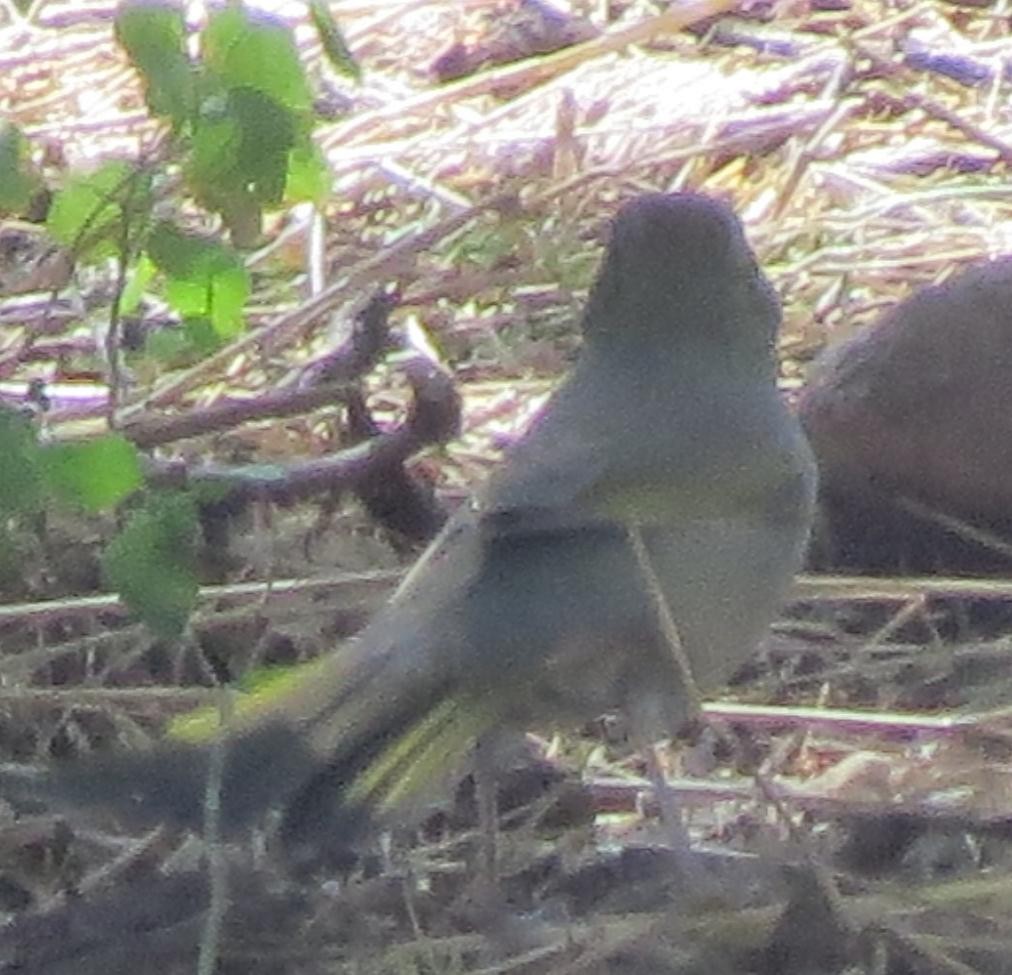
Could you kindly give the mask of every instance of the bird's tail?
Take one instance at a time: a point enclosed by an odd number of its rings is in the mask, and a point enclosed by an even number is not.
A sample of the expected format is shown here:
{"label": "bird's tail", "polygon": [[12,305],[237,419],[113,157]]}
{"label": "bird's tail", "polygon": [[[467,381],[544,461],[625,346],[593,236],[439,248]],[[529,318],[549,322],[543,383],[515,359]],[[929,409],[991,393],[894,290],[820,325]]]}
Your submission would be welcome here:
{"label": "bird's tail", "polygon": [[[124,749],[42,767],[0,766],[0,797],[43,799],[55,804],[108,810],[135,826],[164,822],[200,830],[211,795],[216,795],[222,832],[233,835],[275,808],[282,812],[282,831],[287,839],[299,841],[316,834],[336,833],[348,844],[371,825],[385,826],[415,817],[446,791],[450,777],[462,770],[474,739],[486,729],[487,717],[475,702],[451,693],[448,684],[431,671],[410,666],[410,657],[391,645],[364,639],[278,682],[272,682],[238,701],[233,718],[222,733],[215,716],[204,712],[177,723],[160,743],[145,751]],[[212,776],[214,748],[220,749],[219,778]]]}
{"label": "bird's tail", "polygon": [[[163,822],[185,828],[201,829],[212,782],[212,745],[165,740],[147,749],[121,749],[52,762],[44,766],[8,765],[0,767],[0,797],[19,804],[37,802],[111,812],[126,825],[147,827]],[[220,798],[223,824],[230,832],[246,826],[257,814],[284,799],[283,781],[271,771],[284,767],[286,780],[314,774],[313,757],[303,743],[285,727],[274,722],[236,740],[224,739],[225,759],[217,788]]]}
{"label": "bird's tail", "polygon": [[314,843],[329,833],[341,846],[353,842],[365,829],[415,823],[438,801],[447,797],[454,777],[464,772],[474,744],[487,730],[486,714],[465,698],[447,695],[412,713],[402,712],[395,724],[389,720],[377,725],[368,737],[344,738],[286,803],[281,832],[289,845],[299,845],[308,840]]}

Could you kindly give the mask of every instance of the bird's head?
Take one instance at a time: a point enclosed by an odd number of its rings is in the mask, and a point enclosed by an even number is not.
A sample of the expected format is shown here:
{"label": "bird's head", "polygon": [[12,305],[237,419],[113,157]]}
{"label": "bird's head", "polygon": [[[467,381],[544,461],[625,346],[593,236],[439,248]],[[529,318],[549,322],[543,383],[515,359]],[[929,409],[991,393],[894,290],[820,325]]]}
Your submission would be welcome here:
{"label": "bird's head", "polygon": [[640,336],[661,348],[683,349],[691,342],[736,349],[765,359],[772,356],[780,317],[779,301],[757,264],[737,217],[724,203],[696,193],[645,194],[624,205],[614,219],[606,252],[587,306],[583,327],[587,342],[633,343]]}

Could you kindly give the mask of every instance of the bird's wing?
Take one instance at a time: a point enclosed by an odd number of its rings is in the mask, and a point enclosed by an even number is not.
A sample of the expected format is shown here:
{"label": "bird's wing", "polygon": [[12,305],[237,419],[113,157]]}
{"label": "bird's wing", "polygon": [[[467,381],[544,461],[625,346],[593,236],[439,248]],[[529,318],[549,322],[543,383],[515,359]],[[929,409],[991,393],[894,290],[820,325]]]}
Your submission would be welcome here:
{"label": "bird's wing", "polygon": [[614,520],[606,507],[595,511],[594,496],[606,484],[615,490],[630,488],[651,474],[643,469],[643,458],[631,456],[606,423],[594,423],[598,410],[588,408],[593,377],[576,374],[572,381],[561,387],[524,437],[509,452],[504,463],[471,504],[473,522],[486,534],[563,530],[577,524]]}
{"label": "bird's wing", "polygon": [[[642,424],[656,424],[660,430],[616,426],[599,410],[563,407],[566,399],[582,397],[588,383],[559,390],[560,409],[548,411],[517,446],[474,504],[473,518],[488,532],[502,533],[551,531],[608,522],[670,523],[684,519],[761,516],[789,506],[793,493],[805,491],[810,476],[808,451],[792,424],[783,423],[782,405],[768,392],[744,390],[741,403],[732,398],[718,411],[705,412],[701,418],[685,414],[686,403],[673,392],[668,410],[658,403],[636,419]],[[557,415],[565,417],[565,424],[554,422]]]}

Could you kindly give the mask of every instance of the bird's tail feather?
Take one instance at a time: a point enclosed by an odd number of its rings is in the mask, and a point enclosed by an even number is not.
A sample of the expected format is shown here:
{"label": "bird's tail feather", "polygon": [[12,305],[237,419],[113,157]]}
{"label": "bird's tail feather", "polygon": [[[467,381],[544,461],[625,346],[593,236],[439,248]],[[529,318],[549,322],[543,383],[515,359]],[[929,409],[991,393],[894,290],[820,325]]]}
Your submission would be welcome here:
{"label": "bird's tail feather", "polygon": [[[487,717],[476,702],[449,694],[447,686],[408,678],[391,653],[376,653],[375,644],[367,657],[351,650],[345,660],[343,652],[287,681],[261,689],[237,705],[234,724],[221,736],[218,718],[204,714],[175,726],[168,737],[148,750],[121,750],[38,767],[0,766],[0,796],[112,811],[126,823],[146,826],[164,822],[199,830],[204,822],[213,744],[226,750],[219,795],[221,830],[229,836],[257,821],[270,807],[284,810],[284,832],[299,840],[319,830],[338,830],[350,842],[371,824],[389,826],[415,817],[446,792],[449,777],[462,770],[473,740],[487,727]],[[265,692],[269,700],[254,700]]]}
{"label": "bird's tail feather", "polygon": [[422,800],[430,801],[436,797],[429,794],[439,789],[432,784],[440,781],[449,773],[459,771],[473,742],[484,729],[485,724],[481,712],[469,707],[466,700],[446,697],[424,714],[388,744],[378,756],[356,778],[348,790],[348,800],[365,803],[382,815],[391,815]]}
{"label": "bird's tail feather", "polygon": [[[43,801],[52,805],[110,811],[128,825],[149,827],[162,822],[194,829],[202,828],[210,781],[212,745],[163,741],[153,747],[142,749],[119,749],[51,763],[42,767],[11,765],[0,767],[0,797],[20,803]],[[262,811],[285,800],[287,781],[306,779],[318,765],[315,757],[290,728],[272,723],[238,739],[221,741],[227,752],[219,788],[222,825],[229,834],[245,827]],[[273,773],[283,768],[284,779]]]}

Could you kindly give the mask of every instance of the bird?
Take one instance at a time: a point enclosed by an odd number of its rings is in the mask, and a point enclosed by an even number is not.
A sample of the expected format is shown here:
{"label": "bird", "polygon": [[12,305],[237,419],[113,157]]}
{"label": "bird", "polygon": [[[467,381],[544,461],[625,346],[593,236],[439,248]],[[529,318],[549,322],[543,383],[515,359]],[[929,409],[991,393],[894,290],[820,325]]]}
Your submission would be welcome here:
{"label": "bird", "polygon": [[694,712],[696,689],[712,692],[751,656],[782,602],[803,557],[813,515],[816,466],[800,426],[777,390],[777,339],[781,308],[730,206],[696,192],[649,192],[619,207],[582,317],[580,350],[568,374],[483,487],[455,513],[361,634],[305,667],[262,700],[245,701],[211,741],[161,739],[148,749],[115,749],[18,774],[4,770],[0,787],[61,803],[110,808],[137,823],[201,827],[212,754],[220,760],[219,821],[226,837],[270,819],[286,845],[313,844],[326,835],[350,844],[373,831],[412,822],[447,795],[477,743],[533,728],[579,725],[614,710],[623,713],[636,740],[655,741],[670,735]]}

